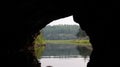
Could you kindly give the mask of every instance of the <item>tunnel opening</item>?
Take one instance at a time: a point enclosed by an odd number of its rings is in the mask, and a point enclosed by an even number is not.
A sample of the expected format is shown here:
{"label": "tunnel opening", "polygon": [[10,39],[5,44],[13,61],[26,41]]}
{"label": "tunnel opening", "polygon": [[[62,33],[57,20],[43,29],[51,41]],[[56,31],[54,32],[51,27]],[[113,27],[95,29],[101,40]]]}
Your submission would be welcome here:
{"label": "tunnel opening", "polygon": [[[73,21],[73,17],[71,16],[68,17],[56,20],[47,25],[42,29],[40,30],[40,34],[36,37],[34,42],[35,42],[34,48],[35,50],[35,54],[37,58],[41,64],[41,67],[50,67],[48,66],[55,67],[79,67],[79,66],[83,67],[87,67],[87,64],[89,60],[89,57],[92,51],[92,47],[89,41],[89,37],[87,36],[86,32],[81,29],[80,25]],[[67,59],[69,60],[66,60]],[[73,64],[74,63],[76,64]]]}
{"label": "tunnel opening", "polygon": [[[10,6],[18,9],[12,9],[7,12],[8,17],[5,19],[9,21],[4,23],[1,25],[2,33],[1,37],[2,36],[1,40],[3,40],[3,44],[7,45],[8,50],[8,65],[10,65],[12,67],[39,67],[38,63],[33,63],[34,59],[36,59],[33,54],[30,53],[30,55],[27,53],[30,51],[26,51],[28,44],[30,47],[33,40],[34,40],[33,37],[38,31],[38,30],[42,28],[51,21],[60,18],[65,17],[69,15],[73,15],[76,22],[80,23],[82,29],[84,29],[90,38],[90,41],[92,45],[93,49],[92,53],[90,57],[90,62],[88,63],[88,67],[108,67],[109,65],[115,67],[114,65],[119,66],[119,63],[115,61],[118,60],[119,56],[116,52],[119,48],[116,41],[115,37],[119,36],[116,33],[118,32],[117,29],[118,29],[115,22],[118,20],[119,12],[118,8],[116,8],[116,2],[112,3],[112,1],[108,3],[107,2],[89,1],[82,1],[80,2],[72,0],[71,3],[61,1],[60,4],[57,0],[55,5],[53,2],[54,1],[42,2],[39,0],[35,0],[33,1],[25,2],[25,1],[13,2],[9,4],[12,4],[8,6]],[[115,32],[112,32],[110,31],[114,29],[115,29]],[[117,36],[113,36],[113,33],[116,35]],[[6,50],[6,47],[3,47],[3,49],[5,48]],[[26,48],[23,47],[26,46]],[[10,39],[5,39],[8,38]],[[27,43],[27,47],[26,45]]]}

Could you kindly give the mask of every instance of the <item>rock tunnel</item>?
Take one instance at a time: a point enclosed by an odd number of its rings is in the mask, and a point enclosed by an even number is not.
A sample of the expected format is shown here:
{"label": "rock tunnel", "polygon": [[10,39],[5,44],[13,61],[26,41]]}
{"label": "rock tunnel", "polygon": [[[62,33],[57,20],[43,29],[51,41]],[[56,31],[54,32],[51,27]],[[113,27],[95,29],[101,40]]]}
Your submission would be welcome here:
{"label": "rock tunnel", "polygon": [[[106,67],[109,65],[115,65],[118,63],[114,63],[115,59],[108,57],[116,57],[112,55],[111,56],[111,51],[114,55],[115,54],[111,48],[114,49],[117,49],[111,45],[110,44],[108,40],[109,40],[109,36],[106,34],[109,34],[110,30],[109,29],[112,24],[112,9],[109,7],[105,6],[106,3],[105,2],[99,2],[98,4],[97,0],[95,3],[93,0],[89,2],[81,1],[75,1],[71,0],[70,2],[60,1],[52,2],[54,1],[47,2],[49,1],[43,2],[42,2],[38,0],[35,0],[31,1],[21,1],[12,5],[15,5],[13,6],[14,10],[12,12],[11,10],[12,17],[10,17],[12,20],[12,22],[7,22],[6,26],[5,24],[6,29],[4,29],[3,34],[6,36],[3,38],[6,42],[6,39],[4,38],[8,38],[6,44],[8,44],[8,65],[11,67],[40,67],[40,63],[36,60],[36,58],[34,54],[33,43],[35,36],[39,34],[39,30],[46,26],[49,23],[54,20],[66,17],[72,15],[73,15],[74,21],[80,24],[82,29],[86,31],[87,35],[90,37],[90,41],[92,45],[93,49],[93,51],[90,57],[90,60],[87,66],[88,67]],[[106,4],[109,5],[111,4]],[[100,4],[102,3],[102,5]],[[113,50],[115,51],[117,50]],[[96,8],[97,7],[99,8]]]}

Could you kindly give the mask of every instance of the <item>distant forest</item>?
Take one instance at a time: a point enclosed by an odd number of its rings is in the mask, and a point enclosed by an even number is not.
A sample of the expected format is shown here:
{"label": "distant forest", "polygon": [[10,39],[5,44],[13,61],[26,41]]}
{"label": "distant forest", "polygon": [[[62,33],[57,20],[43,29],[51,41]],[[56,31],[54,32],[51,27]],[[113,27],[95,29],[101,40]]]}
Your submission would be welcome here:
{"label": "distant forest", "polygon": [[43,34],[45,39],[48,40],[68,40],[72,39],[85,38],[87,36],[85,32],[79,27],[81,26],[75,25],[59,25],[51,26],[49,25],[47,26],[41,30],[42,34]]}

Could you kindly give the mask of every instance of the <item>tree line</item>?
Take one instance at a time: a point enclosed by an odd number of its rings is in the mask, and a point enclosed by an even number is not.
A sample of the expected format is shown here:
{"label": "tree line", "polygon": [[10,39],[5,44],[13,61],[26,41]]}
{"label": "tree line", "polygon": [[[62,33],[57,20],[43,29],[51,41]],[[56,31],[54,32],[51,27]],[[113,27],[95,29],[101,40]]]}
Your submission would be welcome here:
{"label": "tree line", "polygon": [[75,25],[57,25],[51,26],[49,25],[47,26],[40,31],[43,33],[45,39],[48,40],[66,40],[73,39],[77,39],[83,37],[81,38],[86,37],[86,33],[79,27],[81,26]]}

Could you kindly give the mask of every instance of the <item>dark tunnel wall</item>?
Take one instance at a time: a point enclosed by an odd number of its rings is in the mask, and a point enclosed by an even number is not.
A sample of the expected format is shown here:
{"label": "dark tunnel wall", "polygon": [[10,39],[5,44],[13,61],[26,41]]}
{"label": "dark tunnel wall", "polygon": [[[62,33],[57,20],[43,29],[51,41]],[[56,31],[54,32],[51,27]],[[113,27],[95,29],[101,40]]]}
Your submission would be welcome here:
{"label": "dark tunnel wall", "polygon": [[[98,2],[97,0],[87,1],[81,0],[83,1],[75,1],[71,0],[71,2],[59,1],[59,3],[54,1],[47,2],[49,1],[42,2],[39,0],[32,0],[34,1],[24,2],[26,1],[21,1],[11,4],[14,5],[10,11],[7,12],[12,15],[10,16],[12,17],[7,16],[11,19],[11,22],[6,22],[5,27],[4,25],[2,34],[3,33],[5,37],[3,39],[8,46],[8,52],[7,50],[8,56],[8,65],[11,67],[40,67],[40,62],[39,64],[34,55],[34,50],[32,49],[28,50],[29,47],[33,47],[33,43],[35,34],[37,34],[39,31],[41,29],[50,22],[54,20],[72,15],[73,15],[75,21],[80,24],[82,29],[86,31],[87,34],[90,38],[90,42],[92,43],[93,51],[90,57],[90,62],[88,63],[88,67],[108,67],[108,65],[111,65],[113,67],[117,67],[115,66],[119,64],[117,62],[113,62],[119,57],[117,53],[118,49],[117,45],[113,46],[112,42],[113,43],[115,44],[115,42],[112,37],[113,33],[111,31],[111,26],[114,26],[115,22],[118,20],[116,15],[119,15],[118,6],[116,7],[115,3],[113,1],[109,2],[102,1]],[[6,38],[10,38],[8,40],[4,39]],[[114,25],[113,23],[114,21]]]}

